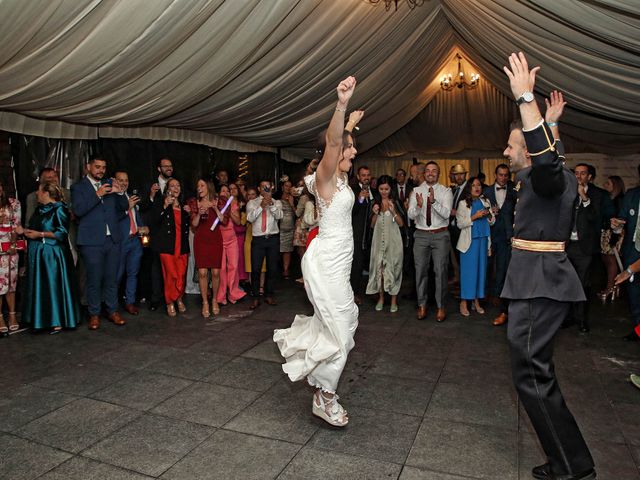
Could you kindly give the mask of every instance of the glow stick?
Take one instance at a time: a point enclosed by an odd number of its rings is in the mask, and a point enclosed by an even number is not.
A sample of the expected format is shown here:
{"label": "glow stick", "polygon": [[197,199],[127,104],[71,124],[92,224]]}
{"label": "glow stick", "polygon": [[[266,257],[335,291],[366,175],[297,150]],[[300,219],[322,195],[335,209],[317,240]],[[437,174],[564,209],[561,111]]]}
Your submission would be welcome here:
{"label": "glow stick", "polygon": [[[230,196],[226,203],[220,212],[220,213],[224,215],[224,214],[231,204],[234,197]],[[212,231],[215,229],[219,222],[219,218],[216,218],[212,225],[210,229]]]}

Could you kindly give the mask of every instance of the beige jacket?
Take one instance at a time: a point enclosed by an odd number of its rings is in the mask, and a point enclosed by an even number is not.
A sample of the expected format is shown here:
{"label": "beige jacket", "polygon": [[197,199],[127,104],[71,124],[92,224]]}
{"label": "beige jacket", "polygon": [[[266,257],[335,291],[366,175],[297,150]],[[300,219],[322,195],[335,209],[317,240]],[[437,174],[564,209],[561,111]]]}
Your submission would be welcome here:
{"label": "beige jacket", "polygon": [[[467,206],[466,201],[461,200],[456,211],[456,219],[457,225],[460,230],[460,235],[457,244],[457,249],[464,254],[469,248],[472,241],[472,231],[471,208]],[[491,209],[491,204],[489,200],[481,196],[481,200],[485,208]],[[495,216],[490,209],[489,224],[492,225],[495,223]],[[491,239],[489,235],[488,242],[488,249],[491,250]]]}

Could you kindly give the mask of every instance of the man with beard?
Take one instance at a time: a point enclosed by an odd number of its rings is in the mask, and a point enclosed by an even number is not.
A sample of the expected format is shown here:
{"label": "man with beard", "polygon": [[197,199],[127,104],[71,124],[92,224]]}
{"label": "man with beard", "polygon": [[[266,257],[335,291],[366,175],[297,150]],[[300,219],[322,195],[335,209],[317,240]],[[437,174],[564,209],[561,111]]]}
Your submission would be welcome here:
{"label": "man with beard", "polygon": [[79,223],[78,227],[77,244],[85,264],[86,274],[86,296],[89,314],[89,329],[98,330],[100,323],[99,317],[103,300],[106,306],[108,319],[118,326],[125,325],[124,321],[118,312],[117,283],[117,273],[120,255],[121,235],[118,224],[128,207],[128,201],[121,191],[119,184],[112,179],[104,179],[107,162],[100,156],[94,156],[87,165],[87,175],[80,181],[71,187],[73,211]]}
{"label": "man with beard", "polygon": [[553,343],[555,335],[569,312],[571,302],[584,301],[585,297],[580,281],[565,252],[565,244],[569,240],[578,190],[576,178],[563,164],[564,149],[559,139],[558,121],[565,106],[561,93],[553,92],[543,120],[533,94],[537,67],[530,71],[524,53],[509,56],[509,68],[504,66],[522,121],[513,124],[504,156],[509,159],[513,170],[518,172],[515,181],[519,199],[514,214],[514,237],[512,241],[512,256],[508,269],[502,296],[510,299],[508,331],[514,384],[537,434],[548,461],[532,470],[533,478],[547,480],[592,480],[596,478],[593,460],[576,422],[566,405],[555,376],[553,357]]}
{"label": "man with beard", "polygon": [[372,208],[374,201],[374,196],[370,186],[371,176],[369,168],[363,165],[358,168],[357,173],[357,183],[351,186],[356,198],[352,210],[352,221],[354,244],[354,252],[351,273],[351,283],[354,294],[356,305],[362,304],[362,275],[363,269],[369,265],[369,256],[370,220]]}
{"label": "man with beard", "polygon": [[[158,175],[157,180],[148,188],[149,194],[142,197],[139,207],[146,225],[152,225],[156,223],[155,219],[147,217],[153,213],[153,206],[155,201],[162,202],[167,183],[173,175],[173,168],[172,161],[166,157],[162,157],[158,162],[157,167]],[[150,281],[144,281],[140,283],[143,285],[151,285],[151,300],[149,306],[150,311],[155,311],[159,305],[164,305],[164,283],[161,264],[159,254],[148,249],[146,249],[143,260],[143,265],[149,265],[150,263],[151,268],[143,268],[142,272],[150,272]],[[150,235],[153,236],[153,230],[150,230]]]}
{"label": "man with beard", "polygon": [[416,229],[414,236],[414,258],[416,274],[416,286],[418,302],[417,319],[422,320],[427,316],[428,275],[430,261],[433,257],[435,279],[435,294],[437,306],[436,320],[441,323],[446,317],[444,302],[447,291],[448,261],[450,246],[450,237],[448,229],[448,224],[452,201],[452,194],[450,189],[438,183],[439,173],[439,166],[434,162],[429,162],[423,167],[425,181],[419,186],[414,188],[409,204],[408,213],[409,218],[415,222]]}

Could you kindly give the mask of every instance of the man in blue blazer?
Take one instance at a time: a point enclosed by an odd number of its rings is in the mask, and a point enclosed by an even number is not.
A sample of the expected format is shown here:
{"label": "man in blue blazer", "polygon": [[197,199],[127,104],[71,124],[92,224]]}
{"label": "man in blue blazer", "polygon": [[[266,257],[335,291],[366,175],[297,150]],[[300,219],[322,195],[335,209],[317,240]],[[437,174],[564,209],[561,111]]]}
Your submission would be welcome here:
{"label": "man in blue blazer", "polygon": [[135,304],[138,279],[143,253],[143,249],[139,234],[148,234],[148,229],[144,224],[139,208],[140,197],[136,194],[132,195],[128,194],[129,184],[128,172],[116,171],[114,177],[128,201],[128,206],[124,216],[119,222],[120,233],[122,238],[120,259],[117,276],[119,286],[126,275],[125,288],[125,303],[124,310],[131,315],[138,315],[139,311]]}
{"label": "man in blue blazer", "polygon": [[111,179],[104,179],[107,162],[100,156],[93,156],[87,165],[87,175],[80,181],[71,187],[73,211],[78,220],[77,244],[84,261],[86,270],[86,297],[89,313],[89,329],[94,330],[99,329],[101,306],[103,300],[107,309],[108,319],[117,325],[125,325],[124,321],[118,312],[117,283],[117,271],[119,263],[120,245],[122,237],[118,222],[124,216],[129,204],[120,188],[119,184]]}
{"label": "man in blue blazer", "polygon": [[[621,228],[624,224],[625,235],[621,249],[622,259],[624,268],[628,268],[631,264],[640,259],[640,186],[626,191],[617,219],[616,217],[611,220],[611,224],[614,229]],[[624,337],[625,340],[639,342],[640,340],[640,275],[636,274],[633,282],[627,282],[627,291],[632,320],[634,324],[634,330]],[[638,167],[638,174],[640,178],[640,164]]]}
{"label": "man in blue blazer", "polygon": [[498,326],[507,322],[508,300],[499,298],[503,288],[511,254],[511,240],[513,236],[513,222],[515,205],[517,200],[517,193],[514,188],[514,183],[510,180],[511,176],[509,167],[504,163],[497,166],[495,170],[495,183],[486,187],[482,193],[490,201],[497,219],[491,229],[492,261],[495,265],[495,281],[491,290],[491,295],[499,300],[500,314],[493,320],[493,325]]}

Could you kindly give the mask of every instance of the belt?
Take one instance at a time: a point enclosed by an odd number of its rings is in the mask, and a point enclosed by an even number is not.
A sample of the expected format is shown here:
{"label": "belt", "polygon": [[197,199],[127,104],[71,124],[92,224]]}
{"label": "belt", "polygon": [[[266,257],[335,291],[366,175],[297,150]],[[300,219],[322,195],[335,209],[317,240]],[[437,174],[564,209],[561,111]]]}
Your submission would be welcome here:
{"label": "belt", "polygon": [[530,251],[537,252],[565,252],[565,242],[557,241],[536,241],[513,238],[512,241],[512,248],[520,250]]}
{"label": "belt", "polygon": [[422,232],[430,234],[434,234],[443,232],[448,231],[448,227],[445,226],[440,228],[429,230],[417,229],[416,231]]}
{"label": "belt", "polygon": [[274,233],[276,234],[257,235],[251,237],[254,238],[261,238],[268,239],[271,237],[279,236],[279,233]]}

